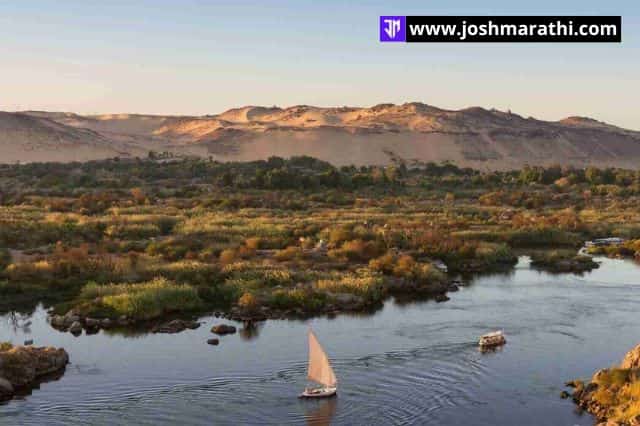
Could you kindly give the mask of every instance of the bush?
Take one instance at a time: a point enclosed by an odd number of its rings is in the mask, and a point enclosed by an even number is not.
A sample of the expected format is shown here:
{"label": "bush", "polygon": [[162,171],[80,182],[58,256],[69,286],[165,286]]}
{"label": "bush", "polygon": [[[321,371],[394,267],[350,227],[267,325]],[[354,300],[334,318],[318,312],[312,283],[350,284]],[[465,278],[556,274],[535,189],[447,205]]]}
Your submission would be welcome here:
{"label": "bush", "polygon": [[277,290],[272,293],[269,299],[269,305],[274,308],[283,310],[300,308],[307,312],[316,312],[322,309],[327,304],[327,296],[323,293],[315,291],[311,288],[297,288],[295,289],[287,289]]}
{"label": "bush", "polygon": [[375,241],[364,241],[360,239],[353,240],[344,242],[339,249],[330,250],[328,254],[330,257],[352,261],[368,261],[373,258],[379,256],[384,250],[383,244]]}
{"label": "bush", "polygon": [[248,312],[256,311],[259,306],[259,304],[257,299],[252,293],[246,292],[238,299],[237,305],[242,309]]}
{"label": "bush", "polygon": [[360,270],[355,274],[350,274],[333,279],[318,280],[314,285],[314,290],[335,293],[351,293],[361,296],[370,302],[382,300],[384,294],[383,277],[376,273],[365,270]]}
{"label": "bush", "polygon": [[290,261],[295,259],[299,259],[303,257],[303,252],[300,247],[292,246],[287,247],[287,248],[280,250],[275,253],[274,258],[279,261]]}

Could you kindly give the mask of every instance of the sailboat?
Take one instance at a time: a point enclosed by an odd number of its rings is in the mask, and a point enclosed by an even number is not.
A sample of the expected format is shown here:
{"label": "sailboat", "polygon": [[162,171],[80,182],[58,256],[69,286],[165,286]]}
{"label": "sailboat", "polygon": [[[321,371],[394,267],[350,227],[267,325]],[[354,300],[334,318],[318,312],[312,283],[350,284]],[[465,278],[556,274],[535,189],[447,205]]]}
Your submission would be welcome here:
{"label": "sailboat", "polygon": [[309,381],[319,384],[321,386],[307,387],[300,396],[303,398],[320,398],[334,396],[337,392],[337,380],[326,354],[320,344],[314,333],[309,328],[308,335],[309,351],[308,372],[307,377]]}

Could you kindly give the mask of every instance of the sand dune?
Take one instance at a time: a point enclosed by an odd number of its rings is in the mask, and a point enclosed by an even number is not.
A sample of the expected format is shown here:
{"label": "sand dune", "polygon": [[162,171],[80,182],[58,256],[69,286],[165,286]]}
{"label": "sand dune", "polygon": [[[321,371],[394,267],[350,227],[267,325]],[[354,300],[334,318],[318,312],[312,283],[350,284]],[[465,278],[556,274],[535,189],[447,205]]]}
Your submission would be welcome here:
{"label": "sand dune", "polygon": [[461,165],[485,169],[507,169],[529,164],[559,164],[640,167],[640,132],[623,129],[585,117],[571,117],[555,122],[525,118],[513,113],[475,107],[454,111],[419,103],[409,103],[401,105],[383,104],[367,108],[342,107],[326,108],[302,105],[287,108],[251,106],[232,109],[217,115],[197,116],[165,116],[122,114],[84,116],[71,113],[47,112],[4,113],[0,114],[0,162],[85,160],[117,156],[145,156],[149,150],[164,151],[211,157],[223,161],[264,159],[273,156],[309,155],[340,165],[388,164],[392,157],[413,161],[453,161]]}
{"label": "sand dune", "polygon": [[135,147],[131,147],[114,142],[100,134],[89,129],[73,127],[43,116],[39,116],[15,113],[0,112],[0,163],[60,161],[62,162],[81,161],[119,156],[126,156],[135,151]]}

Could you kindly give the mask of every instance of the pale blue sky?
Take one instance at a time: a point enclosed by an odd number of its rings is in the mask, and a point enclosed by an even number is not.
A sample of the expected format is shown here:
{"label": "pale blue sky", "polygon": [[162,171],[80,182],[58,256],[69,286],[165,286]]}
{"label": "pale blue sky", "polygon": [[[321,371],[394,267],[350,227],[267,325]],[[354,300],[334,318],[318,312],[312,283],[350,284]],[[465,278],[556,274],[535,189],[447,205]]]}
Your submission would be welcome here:
{"label": "pale blue sky", "polygon": [[[296,104],[365,106],[383,102],[421,101],[448,109],[475,105],[510,109],[523,115],[554,120],[570,115],[584,115],[640,130],[640,2],[636,0],[516,1],[512,0],[324,1],[299,0],[173,1],[162,0],[58,1],[23,1],[0,1],[0,110],[40,109],[73,111],[83,113],[125,112],[191,114],[213,114],[235,106],[254,104],[286,106]],[[623,15],[623,44],[382,44],[378,43],[378,15],[441,15],[537,14],[542,15]]]}

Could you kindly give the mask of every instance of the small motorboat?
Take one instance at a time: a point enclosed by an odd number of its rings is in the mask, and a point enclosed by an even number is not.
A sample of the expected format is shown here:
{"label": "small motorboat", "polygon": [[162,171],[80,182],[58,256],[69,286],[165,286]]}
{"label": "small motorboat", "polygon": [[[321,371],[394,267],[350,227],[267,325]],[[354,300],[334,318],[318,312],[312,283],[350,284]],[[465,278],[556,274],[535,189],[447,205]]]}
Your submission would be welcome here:
{"label": "small motorboat", "polygon": [[481,336],[479,340],[479,346],[482,348],[491,348],[499,346],[506,344],[506,339],[502,331],[495,331]]}
{"label": "small motorboat", "polygon": [[317,383],[322,386],[311,387],[307,387],[300,396],[302,398],[321,398],[334,396],[337,392],[337,380],[327,356],[313,332],[310,328],[308,333],[309,351],[308,372],[307,377],[309,381]]}

